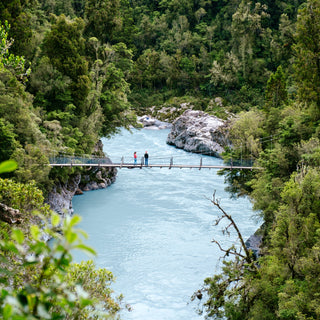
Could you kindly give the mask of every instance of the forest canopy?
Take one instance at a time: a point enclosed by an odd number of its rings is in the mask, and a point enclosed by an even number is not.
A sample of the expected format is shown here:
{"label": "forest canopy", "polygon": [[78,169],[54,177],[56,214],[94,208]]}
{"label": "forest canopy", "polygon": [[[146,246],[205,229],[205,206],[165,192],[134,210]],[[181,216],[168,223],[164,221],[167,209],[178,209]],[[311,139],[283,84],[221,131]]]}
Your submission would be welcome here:
{"label": "forest canopy", "polygon": [[[34,210],[48,219],[58,220],[43,203],[46,193],[57,180],[66,180],[76,169],[67,172],[50,170],[48,165],[51,154],[92,154],[99,139],[117,133],[120,128],[135,125],[136,117],[151,107],[178,106],[183,102],[191,102],[196,108],[229,120],[232,147],[224,154],[224,158],[251,157],[263,170],[247,174],[233,170],[223,173],[233,195],[248,195],[264,222],[260,232],[263,238],[259,257],[243,260],[238,254],[233,261],[225,260],[221,274],[206,278],[202,290],[206,293],[207,301],[200,301],[200,310],[210,319],[319,319],[319,262],[320,188],[319,184],[320,144],[320,0],[263,0],[259,1],[237,0],[197,0],[188,1],[166,0],[2,0],[0,5],[0,161],[14,160],[18,168],[1,174],[0,184],[7,196],[0,195],[1,203],[14,209],[28,212],[27,218],[38,223]],[[15,264],[27,264],[30,269],[26,275],[31,287],[39,289],[35,300],[23,284],[19,268],[14,275],[16,281],[12,291],[8,291],[8,277],[3,279],[0,311],[12,320],[22,309],[15,309],[7,303],[6,297],[28,304],[35,318],[43,316],[53,320],[58,312],[69,314],[74,306],[84,319],[89,319],[86,305],[94,302],[80,299],[84,305],[73,306],[54,280],[68,274],[68,290],[76,290],[73,275],[76,270],[95,270],[92,265],[73,266],[69,258],[51,262],[51,252],[37,235],[33,226],[30,230],[11,229],[5,221],[1,234],[1,250],[12,254],[0,264],[8,264],[12,271]],[[22,256],[21,243],[26,243],[28,248],[48,255],[48,265],[33,265]],[[45,284],[59,295],[47,305],[47,295],[38,288]],[[119,307],[117,302],[108,299],[110,315],[117,314]],[[66,234],[76,237],[72,230],[77,218],[69,225],[64,226]],[[113,277],[103,271],[96,276],[111,283]],[[48,278],[31,278],[40,269]],[[102,294],[111,293],[108,288],[100,287]],[[31,191],[40,196],[36,200],[29,195]],[[214,103],[218,97],[223,105]]]}

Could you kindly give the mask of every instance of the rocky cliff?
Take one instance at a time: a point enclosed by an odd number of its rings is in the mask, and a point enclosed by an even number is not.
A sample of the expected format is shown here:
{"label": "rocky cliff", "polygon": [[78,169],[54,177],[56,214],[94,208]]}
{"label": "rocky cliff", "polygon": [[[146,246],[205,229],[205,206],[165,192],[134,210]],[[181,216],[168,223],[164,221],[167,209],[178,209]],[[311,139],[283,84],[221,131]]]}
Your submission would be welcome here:
{"label": "rocky cliff", "polygon": [[[85,191],[95,190],[99,189],[106,188],[116,181],[117,169],[104,167],[103,168],[93,167],[88,169],[84,169],[79,173],[69,176],[67,182],[57,182],[49,193],[47,197],[46,202],[50,205],[51,209],[57,212],[62,215],[69,214],[73,214],[72,203],[73,196],[81,194]],[[96,147],[95,154],[99,155],[103,155],[103,146],[101,141],[99,141]],[[104,162],[108,161],[112,163],[109,158],[105,158]]]}
{"label": "rocky cliff", "polygon": [[167,138],[167,143],[190,152],[198,153],[220,157],[221,152],[224,152],[224,148],[230,144],[227,138],[227,122],[214,116],[211,116],[202,111],[196,110],[187,110],[173,122],[171,130]]}

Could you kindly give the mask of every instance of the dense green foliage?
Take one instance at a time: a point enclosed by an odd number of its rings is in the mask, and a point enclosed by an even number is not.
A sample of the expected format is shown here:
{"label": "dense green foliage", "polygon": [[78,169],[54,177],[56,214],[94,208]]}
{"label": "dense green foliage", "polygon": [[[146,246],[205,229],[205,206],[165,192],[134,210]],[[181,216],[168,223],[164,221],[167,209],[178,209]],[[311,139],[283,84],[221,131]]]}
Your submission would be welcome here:
{"label": "dense green foliage", "polygon": [[[320,135],[319,125],[320,117],[320,0],[263,0],[259,1],[237,0],[191,1],[183,0],[98,0],[7,0],[0,3],[0,161],[15,159],[19,169],[6,175],[16,181],[4,180],[11,186],[14,197],[9,195],[1,200],[8,206],[22,192],[35,187],[30,181],[35,180],[36,185],[46,191],[53,178],[66,179],[66,171],[50,171],[46,165],[51,153],[91,153],[99,137],[114,134],[120,126],[128,126],[134,122],[134,112],[141,113],[148,107],[178,106],[182,102],[191,102],[195,107],[226,118],[232,113],[230,136],[233,146],[225,155],[226,159],[251,158],[264,169],[259,172],[244,173],[233,170],[223,174],[230,183],[229,190],[234,194],[249,194],[264,222],[262,230],[263,242],[257,268],[250,266],[239,256],[234,260],[225,260],[222,273],[206,279],[203,289],[208,295],[203,304],[207,317],[234,319],[320,319],[318,288],[319,271]],[[71,307],[85,314],[86,306],[65,303],[63,295],[58,295],[56,301],[50,300],[56,307],[55,312],[69,312]],[[34,304],[25,289],[17,284],[16,289]],[[61,289],[52,279],[45,279],[50,288]],[[43,303],[47,298],[40,289],[37,303]],[[17,255],[19,250],[8,235],[7,239]],[[13,231],[14,241],[21,241],[21,233]],[[16,311],[2,304],[9,316]],[[215,98],[222,98],[223,107],[215,103]],[[78,266],[79,270],[92,270],[90,266]],[[96,274],[104,282],[108,274]],[[91,283],[86,283],[86,290],[91,290]],[[70,291],[73,281],[70,275]],[[38,239],[27,238],[38,243]],[[45,306],[41,310],[50,310]]]}
{"label": "dense green foliage", "polygon": [[320,1],[309,0],[300,7],[296,23],[286,27],[292,36],[290,62],[281,63],[265,84],[265,98],[263,104],[240,114],[232,120],[232,127],[230,133],[235,148],[227,156],[237,156],[241,153],[256,159],[256,164],[264,168],[258,174],[243,175],[233,171],[225,176],[231,183],[230,190],[238,194],[249,193],[254,203],[254,208],[260,212],[264,223],[260,231],[263,236],[260,255],[256,262],[259,267],[253,271],[249,264],[244,267],[238,255],[233,261],[225,261],[221,274],[206,279],[202,290],[208,294],[207,299],[202,305],[208,318],[223,319],[319,319],[319,248],[320,215],[319,154],[319,61]]}
{"label": "dense green foliage", "polygon": [[[5,121],[1,126],[5,138],[4,145],[13,142],[2,159],[9,158],[19,159],[19,170],[16,174],[21,181],[35,179],[45,188],[49,183],[48,172],[33,174],[34,169],[33,162],[41,158],[44,165],[51,153],[91,153],[99,137],[114,134],[119,127],[132,125],[135,119],[132,109],[138,113],[153,105],[174,105],[175,101],[192,102],[198,108],[223,115],[225,111],[236,111],[247,110],[254,106],[271,109],[287,102],[286,79],[291,88],[291,96],[297,92],[296,83],[286,74],[296,68],[297,72],[306,82],[298,88],[301,95],[311,95],[307,91],[312,81],[309,70],[306,77],[298,71],[299,65],[290,63],[293,52],[309,58],[311,71],[316,72],[317,66],[309,52],[312,46],[305,41],[305,47],[298,46],[293,36],[298,7],[304,1],[253,1],[182,1],[170,0],[162,1],[54,0],[7,0],[0,3],[1,38],[0,77],[1,102],[0,116]],[[212,98],[221,96],[224,101],[224,109],[214,106]],[[302,40],[309,22],[299,28],[299,36]],[[264,93],[269,76],[276,71],[274,77],[270,79]],[[316,22],[312,31],[317,38]],[[274,90],[281,83],[281,88]],[[301,69],[305,63],[301,61]]]}
{"label": "dense green foliage", "polygon": [[[35,186],[34,182],[29,184],[17,183],[7,179],[0,179],[0,195],[1,211],[4,203],[18,212],[20,224],[13,228],[1,220],[0,249],[1,254],[0,263],[0,313],[4,319],[91,319],[115,317],[120,307],[121,296],[116,299],[111,297],[112,291],[110,286],[114,279],[112,273],[104,269],[97,269],[94,264],[90,261],[79,264],[72,263],[71,251],[76,249],[84,251],[92,255],[94,251],[83,243],[81,235],[86,236],[81,230],[74,229],[80,218],[76,216],[62,220],[58,215],[50,211],[49,206],[43,203],[44,199],[41,191]],[[15,169],[16,165],[13,161],[5,161],[0,166],[0,173],[4,173]],[[52,243],[47,242],[50,237]]]}

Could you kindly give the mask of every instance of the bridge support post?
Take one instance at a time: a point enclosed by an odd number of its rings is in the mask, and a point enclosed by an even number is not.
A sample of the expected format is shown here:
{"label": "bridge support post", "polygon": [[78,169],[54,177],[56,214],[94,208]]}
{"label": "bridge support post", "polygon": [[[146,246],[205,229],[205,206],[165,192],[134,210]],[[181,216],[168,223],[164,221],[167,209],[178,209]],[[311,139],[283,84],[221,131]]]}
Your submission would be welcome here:
{"label": "bridge support post", "polygon": [[122,168],[124,161],[124,157],[122,155],[121,161],[120,170]]}
{"label": "bridge support post", "polygon": [[169,170],[170,168],[171,170],[171,168],[173,164],[173,157],[171,157],[170,162]]}
{"label": "bridge support post", "polygon": [[202,156],[200,159],[200,165],[199,170],[201,170],[202,164]]}
{"label": "bridge support post", "polygon": [[140,170],[142,168],[144,161],[144,157],[141,157],[141,163]]}

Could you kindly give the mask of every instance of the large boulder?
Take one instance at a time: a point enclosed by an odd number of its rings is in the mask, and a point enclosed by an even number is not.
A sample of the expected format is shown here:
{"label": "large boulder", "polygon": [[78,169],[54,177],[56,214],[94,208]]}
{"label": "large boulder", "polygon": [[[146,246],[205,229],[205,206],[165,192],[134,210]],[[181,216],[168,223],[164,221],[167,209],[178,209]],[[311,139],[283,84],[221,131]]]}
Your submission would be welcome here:
{"label": "large boulder", "polygon": [[220,157],[221,153],[225,151],[224,147],[229,145],[228,139],[226,137],[226,123],[225,121],[214,116],[210,116],[204,112],[197,110],[187,110],[173,122],[171,130],[167,138],[167,143],[190,152],[198,153]]}

